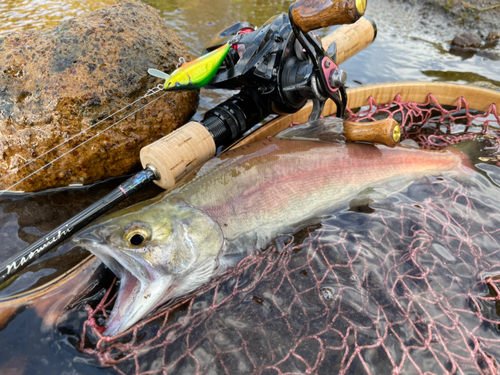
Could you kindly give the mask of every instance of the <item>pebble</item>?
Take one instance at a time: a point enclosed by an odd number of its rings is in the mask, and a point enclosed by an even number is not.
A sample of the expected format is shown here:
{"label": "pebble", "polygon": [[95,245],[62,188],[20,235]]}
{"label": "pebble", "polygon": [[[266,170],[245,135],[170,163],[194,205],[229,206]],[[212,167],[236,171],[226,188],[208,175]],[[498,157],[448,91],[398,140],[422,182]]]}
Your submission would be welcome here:
{"label": "pebble", "polygon": [[484,58],[489,60],[496,61],[500,60],[500,56],[496,53],[491,51],[486,51],[482,50],[477,52],[476,55]]}
{"label": "pebble", "polygon": [[470,33],[466,32],[466,33],[457,34],[452,41],[451,44],[458,47],[463,48],[477,48],[481,46],[482,41],[480,36],[474,33]]}
{"label": "pebble", "polygon": [[320,290],[323,299],[328,300],[334,300],[335,298],[335,292],[334,288],[329,287],[325,287]]}
{"label": "pebble", "polygon": [[495,40],[500,39],[500,31],[496,30],[491,30],[486,38],[486,40],[491,41]]}

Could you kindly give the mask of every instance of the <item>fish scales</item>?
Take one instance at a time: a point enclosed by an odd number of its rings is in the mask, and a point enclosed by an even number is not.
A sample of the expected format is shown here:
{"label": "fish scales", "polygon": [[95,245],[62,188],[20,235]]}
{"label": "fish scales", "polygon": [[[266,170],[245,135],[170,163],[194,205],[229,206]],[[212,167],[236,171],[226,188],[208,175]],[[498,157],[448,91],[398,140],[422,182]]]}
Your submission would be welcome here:
{"label": "fish scales", "polygon": [[309,217],[327,212],[340,203],[352,198],[365,188],[392,180],[393,184],[404,184],[426,174],[435,174],[447,169],[456,169],[460,163],[460,157],[451,152],[432,152],[403,148],[389,148],[364,144],[331,144],[313,141],[300,141],[272,138],[261,143],[257,143],[235,150],[227,155],[217,169],[201,176],[173,193],[182,197],[187,201],[213,217],[221,226],[226,239],[230,240],[256,229],[270,226],[279,221],[284,225],[297,223]]}
{"label": "fish scales", "polygon": [[191,292],[235,264],[245,255],[256,248],[266,246],[273,237],[292,232],[300,222],[328,213],[341,204],[347,205],[350,200],[367,188],[381,186],[389,190],[400,191],[412,181],[426,175],[440,175],[448,171],[463,172],[461,153],[429,151],[400,147],[392,148],[363,144],[270,138],[263,141],[244,146],[213,159],[185,180],[185,184],[173,191],[110,215],[78,234],[72,241],[97,255],[121,280],[116,302],[107,324],[105,335],[113,336],[126,330],[161,304]]}

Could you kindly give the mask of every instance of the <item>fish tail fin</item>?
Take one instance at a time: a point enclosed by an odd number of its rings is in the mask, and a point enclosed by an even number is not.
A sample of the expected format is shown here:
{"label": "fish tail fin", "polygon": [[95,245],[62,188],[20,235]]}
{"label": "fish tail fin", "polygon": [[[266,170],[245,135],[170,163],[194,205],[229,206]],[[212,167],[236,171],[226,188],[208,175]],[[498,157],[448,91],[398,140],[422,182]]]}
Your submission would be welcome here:
{"label": "fish tail fin", "polygon": [[470,157],[464,152],[458,148],[456,148],[454,144],[445,148],[445,150],[447,150],[458,156],[461,159],[462,165],[472,170],[476,169],[475,168],[473,163]]}
{"label": "fish tail fin", "polygon": [[469,139],[465,139],[453,145],[446,147],[446,149],[460,156],[463,165],[473,170],[476,170],[475,164],[484,163],[498,165],[499,155],[497,148],[497,143],[496,139],[491,137],[492,136],[476,134],[475,136]]}

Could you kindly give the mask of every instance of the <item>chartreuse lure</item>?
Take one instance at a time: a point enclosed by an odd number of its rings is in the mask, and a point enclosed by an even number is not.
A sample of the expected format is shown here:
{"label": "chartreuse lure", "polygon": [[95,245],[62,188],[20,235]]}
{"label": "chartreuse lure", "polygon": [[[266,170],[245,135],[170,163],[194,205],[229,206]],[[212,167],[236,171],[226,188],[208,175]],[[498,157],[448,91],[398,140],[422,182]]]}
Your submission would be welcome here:
{"label": "chartreuse lure", "polygon": [[170,75],[155,69],[149,69],[148,73],[156,77],[165,79],[164,90],[168,91],[191,90],[199,89],[209,83],[215,75],[219,67],[230,50],[230,44],[225,44],[215,50],[181,66]]}

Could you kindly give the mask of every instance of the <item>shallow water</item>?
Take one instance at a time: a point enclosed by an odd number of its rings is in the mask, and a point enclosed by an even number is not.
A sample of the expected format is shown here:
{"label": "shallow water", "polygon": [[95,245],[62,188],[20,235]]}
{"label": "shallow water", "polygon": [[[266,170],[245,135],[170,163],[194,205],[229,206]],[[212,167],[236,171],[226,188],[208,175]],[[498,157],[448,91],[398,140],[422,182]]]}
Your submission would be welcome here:
{"label": "shallow water", "polygon": [[[369,48],[341,66],[348,72],[348,86],[379,82],[408,80],[445,81],[464,83],[479,81],[499,85],[500,63],[478,55],[466,58],[449,54],[449,42],[461,28],[452,22],[442,28],[442,17],[424,16],[418,8],[390,1],[370,0],[367,13],[374,18],[378,27],[378,38]],[[32,308],[21,309],[6,322],[0,319],[0,340],[3,348],[0,354],[0,373],[10,368],[16,374],[57,373],[80,374],[115,373],[96,366],[96,358],[77,352],[73,345],[79,336],[86,313],[82,303],[70,312],[70,318],[55,330],[40,330],[40,319]],[[3,258],[20,250],[105,194],[121,180],[113,180],[87,188],[76,188],[26,195],[0,195],[0,236],[2,243],[0,254]],[[401,239],[399,246],[393,243],[397,231],[418,232],[417,224],[403,228],[398,217],[400,204],[406,203],[416,218],[422,212],[414,206],[426,207],[430,181],[424,180],[416,183],[408,192],[384,198],[370,207],[376,214],[354,213],[345,209],[310,230],[324,230],[324,244],[338,243],[348,228],[360,228],[345,250],[345,257],[349,257],[349,246],[367,249],[359,266],[363,271],[373,259],[386,259],[382,253],[388,249],[399,251],[408,247],[407,238]],[[224,1],[158,1],[146,2],[155,7],[186,44],[190,53],[196,56],[217,31],[237,21],[248,21],[259,26],[274,14],[287,11],[291,1],[230,0]],[[461,258],[459,253],[451,253],[442,242],[449,241],[446,237],[434,243],[435,253],[426,252],[420,262],[426,267],[452,263],[432,288],[443,283],[444,279],[457,281],[430,298],[426,296],[421,286],[418,293],[410,288],[428,310],[439,294],[454,293],[459,297],[457,304],[472,311],[464,296],[470,291],[485,295],[485,285],[480,283],[485,277],[498,275],[496,253],[485,254],[484,262],[475,263],[474,254]],[[272,287],[255,283],[251,270],[241,276],[258,290],[252,295],[239,295],[228,306],[203,317],[207,328],[204,332],[208,340],[217,340],[217,323],[222,321],[226,331],[230,320],[252,309],[246,321],[233,324],[241,328],[239,337],[253,330],[252,324],[260,320],[263,331],[269,323],[268,311],[281,311],[290,305],[286,295],[292,286],[276,293]],[[11,31],[51,26],[69,17],[114,2],[89,0],[80,2],[22,1],[8,0],[0,3],[0,36]],[[500,208],[491,197],[498,196],[498,186],[491,182],[500,180],[498,167],[482,163],[478,166],[489,179],[477,176],[479,188],[471,190],[468,199],[486,210],[481,218],[472,214],[465,203],[449,209],[457,216],[466,211],[467,223],[452,222],[445,230],[461,234],[466,230],[472,233],[485,225],[494,233]],[[71,251],[72,245],[65,243],[32,266],[9,286],[0,291],[0,297],[42,284],[77,263],[87,255],[81,251]],[[339,284],[347,287],[345,299],[350,301],[346,311],[355,311],[355,305],[366,307],[374,301],[360,283],[348,287],[354,273],[357,280],[364,280],[365,274],[353,268],[351,274],[334,275],[335,283],[326,283],[311,293],[312,302],[304,307],[306,311],[324,308],[316,299],[319,292],[338,298]],[[403,267],[396,272],[415,281],[415,264],[398,264],[396,255],[391,262],[381,264],[373,270],[384,285],[397,287],[396,279],[391,279],[391,267]],[[306,288],[313,274],[310,257],[317,256],[302,249],[297,257],[289,260],[298,264],[293,274],[300,288]],[[202,100],[195,118],[200,119],[205,111],[229,96],[232,92],[202,90]],[[275,339],[282,343],[301,330],[286,333],[286,324],[303,325],[311,318],[306,314],[281,320],[284,325],[269,325],[279,332]],[[286,354],[289,348],[276,349],[272,339],[260,334],[258,340],[249,343],[249,357],[264,355],[265,348]],[[385,247],[374,247],[373,240],[384,227],[380,224],[391,219],[394,225],[388,227],[395,233],[386,236]],[[495,324],[486,323],[477,329],[493,340],[498,340]],[[498,248],[496,234],[479,239],[488,248]],[[385,307],[361,313],[358,319],[373,322],[375,311],[386,311]],[[497,320],[495,303],[481,301],[490,317]],[[152,186],[132,200],[140,200],[158,193],[159,189]],[[210,358],[216,355],[212,345],[196,347]],[[273,273],[271,281],[289,275],[284,268]],[[192,365],[182,361],[174,367],[179,373]],[[181,358],[187,347],[181,345],[171,356]],[[228,360],[234,374],[239,356],[235,355]],[[314,240],[306,238],[294,242],[297,247]],[[453,311],[440,306],[442,315],[449,316]],[[322,352],[311,343],[305,351]],[[257,343],[263,340],[272,343],[259,349]],[[230,351],[239,354],[241,346],[234,344]],[[489,52],[500,53],[499,46],[490,46]],[[209,297],[196,306],[205,306],[211,301]],[[443,369],[430,358],[438,373]],[[445,229],[437,226],[433,229],[437,234]],[[175,319],[183,319],[182,308]],[[369,361],[376,363],[380,353]],[[240,358],[242,364],[253,361]],[[482,289],[475,292],[478,281]],[[462,332],[466,334],[474,322]],[[235,315],[226,315],[235,308]],[[324,268],[328,259],[320,262]],[[432,356],[428,350],[422,356]],[[334,333],[327,341],[336,339]],[[498,356],[499,350],[489,354]],[[350,367],[354,374],[357,366]],[[397,320],[388,320],[396,325]],[[443,344],[439,352],[447,347]],[[472,243],[480,237],[473,237]]]}
{"label": "shallow water", "polygon": [[61,22],[88,11],[94,10],[117,2],[115,0],[67,0],[63,1],[45,0],[3,0],[0,4],[0,37],[14,31],[39,29],[57,25]]}

